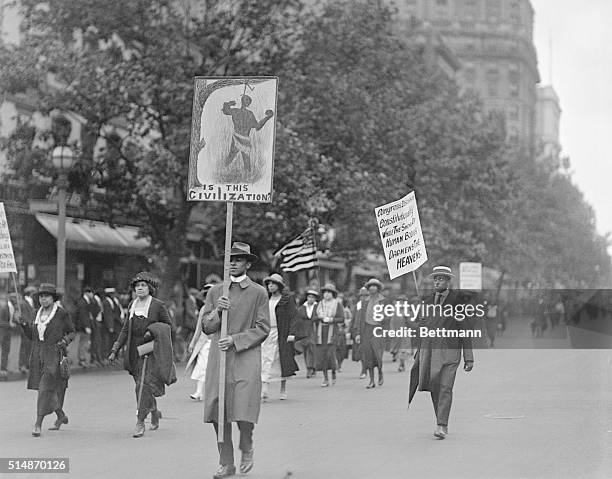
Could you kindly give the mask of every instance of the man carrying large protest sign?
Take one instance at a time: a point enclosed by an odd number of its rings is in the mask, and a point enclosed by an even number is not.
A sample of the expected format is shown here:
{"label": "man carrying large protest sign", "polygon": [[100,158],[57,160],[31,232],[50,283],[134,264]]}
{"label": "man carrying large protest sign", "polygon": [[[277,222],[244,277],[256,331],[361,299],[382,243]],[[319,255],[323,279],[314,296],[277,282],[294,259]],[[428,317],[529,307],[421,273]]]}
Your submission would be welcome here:
{"label": "man carrying large protest sign", "polygon": [[[253,465],[252,431],[259,414],[261,387],[261,355],[259,346],[268,335],[270,325],[267,293],[264,288],[253,283],[245,274],[257,258],[246,243],[232,243],[233,202],[271,202],[274,155],[274,125],[256,138],[251,136],[252,130],[259,132],[273,115],[273,110],[266,110],[263,119],[256,123],[252,106],[252,96],[246,96],[247,87],[259,100],[258,106],[276,106],[277,77],[215,78],[195,77],[195,86],[187,201],[221,201],[226,203],[226,222],[224,276],[223,284],[212,288],[208,294],[201,318],[203,332],[214,335],[207,366],[206,383],[205,422],[212,422],[215,426],[220,457],[220,468],[213,477],[217,479],[234,475],[236,471],[233,461],[233,445],[231,439],[231,422],[237,422],[241,433],[240,446],[242,452],[241,473],[249,472]],[[241,154],[247,174],[227,174],[228,166],[237,156]],[[232,117],[233,131],[231,142],[226,151],[228,132],[226,121],[219,121],[219,112]],[[241,92],[242,109],[232,109],[235,96]],[[241,148],[236,143],[237,139],[244,141]]]}
{"label": "man carrying large protest sign", "polygon": [[[250,246],[244,243],[235,242],[230,252],[230,271],[231,283],[228,295],[224,295],[221,284],[214,286],[208,293],[203,313],[202,328],[204,333],[212,335],[212,340],[207,367],[205,383],[205,409],[204,422],[213,422],[216,432],[219,427],[218,405],[219,401],[219,373],[220,355],[227,352],[226,363],[224,441],[218,443],[220,458],[220,467],[214,478],[228,477],[235,473],[231,423],[236,422],[240,432],[240,449],[243,453],[239,472],[248,473],[253,465],[253,428],[259,417],[261,388],[261,344],[266,338],[270,330],[270,322],[267,291],[263,287],[250,280],[246,273],[251,266],[258,258],[250,252]],[[220,338],[221,326],[221,314],[222,310],[227,310],[227,335]]]}
{"label": "man carrying large protest sign", "polygon": [[[437,427],[433,435],[440,439],[444,439],[448,433],[448,423],[452,401],[452,394],[457,368],[460,363],[462,352],[464,360],[464,369],[467,373],[472,370],[474,361],[471,339],[468,334],[464,337],[445,337],[421,335],[419,345],[415,358],[415,362],[411,370],[409,396],[409,404],[417,391],[430,391],[437,422]],[[434,284],[434,292],[426,296],[423,301],[422,305],[440,305],[439,309],[441,314],[443,307],[452,306],[453,308],[461,302],[461,298],[456,291],[450,289],[450,282],[454,276],[448,266],[436,266],[431,274]],[[465,321],[459,321],[452,315],[440,314],[436,312],[420,320],[419,325],[424,327],[429,331],[455,331],[466,328]]]}

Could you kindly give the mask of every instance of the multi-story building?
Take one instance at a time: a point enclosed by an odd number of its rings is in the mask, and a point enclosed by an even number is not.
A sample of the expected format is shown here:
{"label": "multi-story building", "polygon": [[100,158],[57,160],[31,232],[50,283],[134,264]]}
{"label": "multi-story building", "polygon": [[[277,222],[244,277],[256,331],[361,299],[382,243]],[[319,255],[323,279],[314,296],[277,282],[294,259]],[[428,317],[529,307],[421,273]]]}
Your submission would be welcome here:
{"label": "multi-story building", "polygon": [[479,93],[487,109],[501,110],[505,113],[509,138],[519,140],[526,145],[533,146],[536,127],[536,85],[540,80],[538,72],[536,52],[533,43],[533,28],[534,12],[529,0],[396,0],[395,4],[401,22],[417,18],[436,29],[460,61],[462,67],[457,79],[463,87],[472,89]]}
{"label": "multi-story building", "polygon": [[537,87],[536,122],[536,138],[538,142],[537,146],[542,156],[550,157],[558,160],[561,150],[559,135],[561,109],[558,97],[554,89],[551,85],[546,85]]}

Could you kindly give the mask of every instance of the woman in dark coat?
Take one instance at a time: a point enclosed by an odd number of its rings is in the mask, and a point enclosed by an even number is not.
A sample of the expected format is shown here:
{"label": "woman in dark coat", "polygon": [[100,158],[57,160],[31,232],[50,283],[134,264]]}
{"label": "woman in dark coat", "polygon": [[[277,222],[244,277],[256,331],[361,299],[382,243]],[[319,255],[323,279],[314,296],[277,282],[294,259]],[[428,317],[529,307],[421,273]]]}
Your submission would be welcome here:
{"label": "woman in dark coat", "polygon": [[335,384],[337,365],[336,351],[337,337],[340,333],[340,325],[344,323],[344,310],[342,304],[337,298],[338,292],[333,284],[329,283],[322,288],[323,297],[316,307],[315,325],[316,331],[316,347],[315,351],[316,359],[316,371],[323,371],[324,378],[321,387],[329,387],[328,370],[331,370],[332,380],[332,384]]}
{"label": "woman in dark coat", "polygon": [[315,347],[316,333],[314,327],[314,322],[316,306],[319,299],[319,292],[310,289],[306,293],[306,302],[297,309],[296,322],[296,337],[301,337],[303,338],[295,341],[295,349],[304,353],[304,359],[307,370],[306,378],[312,378],[315,374]]}
{"label": "woman in dark coat", "polygon": [[57,418],[50,430],[59,430],[62,424],[68,424],[68,418],[63,409],[68,380],[61,377],[59,363],[66,350],[67,345],[71,342],[75,335],[74,327],[68,314],[57,302],[58,296],[54,284],[42,283],[38,291],[40,306],[33,324],[26,321],[21,323],[24,333],[32,342],[32,347],[29,360],[29,372],[27,388],[38,391],[37,406],[37,417],[32,434],[36,437],[41,436],[43,417],[55,411]]}
{"label": "woman in dark coat", "polygon": [[268,383],[280,380],[280,400],[287,400],[286,387],[286,379],[294,375],[299,368],[294,358],[295,354],[294,345],[296,338],[296,318],[297,308],[293,296],[287,290],[280,274],[275,273],[263,280],[268,290],[271,328],[269,335],[262,344],[262,399],[266,400],[269,394]]}
{"label": "woman in dark coat", "polygon": [[363,366],[368,372],[370,381],[366,388],[370,389],[375,387],[374,374],[374,368],[378,368],[378,383],[381,387],[384,382],[382,367],[383,363],[382,359],[383,355],[385,342],[384,338],[378,337],[374,334],[374,330],[378,327],[384,327],[383,319],[375,319],[374,309],[376,305],[381,305],[385,304],[385,299],[381,292],[383,285],[377,278],[371,278],[365,285],[369,292],[369,297],[360,310],[360,333],[358,337],[361,347]]}
{"label": "woman in dark coat", "polygon": [[[151,430],[158,430],[161,413],[157,408],[156,397],[162,396],[165,392],[165,385],[169,385],[176,381],[173,359],[171,340],[171,323],[168,311],[164,303],[153,297],[158,287],[158,281],[149,272],[141,272],[133,279],[131,284],[136,296],[128,308],[128,315],[119,334],[117,341],[113,344],[109,360],[114,361],[120,348],[126,343],[126,352],[124,360],[124,367],[134,379],[138,412],[137,417],[137,422],[133,437],[143,437],[145,428],[144,421],[149,412],[151,413]],[[142,345],[155,339],[155,348],[153,354],[148,356],[142,390],[142,396],[139,401],[139,394],[144,362],[144,356],[139,356],[137,348]]]}

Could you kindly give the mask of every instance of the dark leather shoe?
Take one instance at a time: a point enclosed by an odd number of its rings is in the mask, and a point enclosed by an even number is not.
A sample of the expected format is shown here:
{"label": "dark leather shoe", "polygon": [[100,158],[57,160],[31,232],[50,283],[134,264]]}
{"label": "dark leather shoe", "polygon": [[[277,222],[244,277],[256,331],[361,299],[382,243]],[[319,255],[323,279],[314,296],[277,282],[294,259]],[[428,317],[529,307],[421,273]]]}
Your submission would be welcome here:
{"label": "dark leather shoe", "polygon": [[213,479],[221,479],[227,477],[234,476],[236,472],[236,469],[234,465],[220,465],[218,471],[213,475]]}
{"label": "dark leather shoe", "polygon": [[65,414],[61,419],[58,419],[55,421],[53,426],[49,427],[49,430],[59,430],[62,424],[68,424],[68,418]]}
{"label": "dark leather shoe", "polygon": [[381,372],[379,375],[378,385],[381,386],[384,384],[384,378]]}
{"label": "dark leather shoe", "polygon": [[155,410],[151,411],[151,423],[150,430],[157,430],[159,427],[159,420],[161,416],[161,414],[158,410]]}
{"label": "dark leather shoe", "polygon": [[440,439],[445,439],[446,436],[448,432],[446,426],[441,426],[439,425],[436,429],[434,433],[434,436]]}
{"label": "dark leather shoe", "polygon": [[145,431],[145,426],[144,422],[138,421],[135,428],[133,435],[134,438],[138,438],[143,436]]}
{"label": "dark leather shoe", "polygon": [[375,388],[375,386],[376,386],[374,381],[372,379],[369,384],[365,387],[368,389]]}
{"label": "dark leather shoe", "polygon": [[254,464],[253,458],[254,454],[254,451],[252,447],[250,451],[242,452],[241,462],[240,467],[240,472],[244,474],[248,473],[252,468]]}
{"label": "dark leather shoe", "polygon": [[35,425],[33,430],[32,432],[32,436],[37,437],[39,437],[41,434],[41,427]]}

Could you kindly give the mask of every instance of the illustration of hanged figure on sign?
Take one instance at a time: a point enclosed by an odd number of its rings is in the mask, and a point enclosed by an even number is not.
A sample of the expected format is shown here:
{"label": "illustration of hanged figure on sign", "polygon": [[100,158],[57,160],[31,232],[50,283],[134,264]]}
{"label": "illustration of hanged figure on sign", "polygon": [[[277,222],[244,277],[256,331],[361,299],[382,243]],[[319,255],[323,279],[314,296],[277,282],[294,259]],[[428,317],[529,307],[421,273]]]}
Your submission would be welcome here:
{"label": "illustration of hanged figure on sign", "polygon": [[199,89],[197,82],[194,113],[199,115],[200,125],[194,122],[192,134],[192,150],[194,135],[199,133],[197,143],[194,175],[190,175],[190,188],[194,190],[218,188],[223,188],[223,192],[236,191],[265,194],[271,194],[274,148],[274,121],[269,121],[275,116],[276,98],[276,78],[227,78],[223,79],[199,79],[201,83]]}

